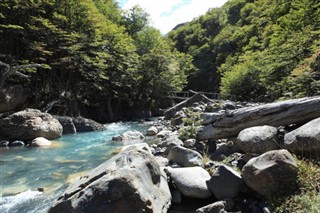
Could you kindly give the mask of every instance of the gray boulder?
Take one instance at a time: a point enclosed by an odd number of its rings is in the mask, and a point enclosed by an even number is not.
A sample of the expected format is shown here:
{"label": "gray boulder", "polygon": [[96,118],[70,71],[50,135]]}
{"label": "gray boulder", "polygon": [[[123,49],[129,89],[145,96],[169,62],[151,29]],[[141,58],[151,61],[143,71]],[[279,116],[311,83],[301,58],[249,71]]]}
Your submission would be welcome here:
{"label": "gray boulder", "polygon": [[63,134],[72,134],[76,133],[76,128],[73,122],[73,119],[71,117],[67,116],[54,116],[54,118],[55,118],[59,121],[63,128]]}
{"label": "gray boulder", "polygon": [[235,171],[231,168],[225,165],[220,165],[215,171],[210,180],[208,184],[209,187],[211,191],[215,196],[218,200],[220,200],[228,198],[235,198],[241,191],[244,186],[244,182],[241,177],[239,173]]}
{"label": "gray boulder", "polygon": [[320,150],[320,118],[317,118],[294,130],[286,134],[285,133],[283,148],[295,153],[304,152],[317,152],[317,154]]}
{"label": "gray boulder", "polygon": [[183,142],[178,138],[178,135],[172,134],[171,134],[167,136],[162,139],[161,142],[157,145],[161,148],[165,148],[166,150],[165,149],[165,154],[168,155],[172,148],[176,146],[183,146]]}
{"label": "gray boulder", "polygon": [[148,128],[146,135],[149,136],[153,136],[157,135],[158,131],[158,129],[154,126],[150,126],[152,127]]}
{"label": "gray boulder", "polygon": [[278,194],[282,194],[284,192],[288,192],[293,189],[297,178],[297,169],[298,169],[296,161],[290,153],[286,150],[282,149],[283,150],[276,150],[267,152],[257,157],[250,159],[247,163],[242,169],[242,175],[243,179],[248,186],[257,192],[262,195],[269,196],[274,196]]}
{"label": "gray boulder", "polygon": [[81,117],[80,115],[79,117],[73,118],[73,122],[77,132],[83,132],[96,131],[105,130],[106,128],[105,126],[93,120]]}
{"label": "gray boulder", "polygon": [[69,186],[63,194],[49,211],[49,213],[72,212],[80,212],[84,213],[99,212],[109,212],[152,213],[162,213],[167,211],[171,203],[171,196],[166,178],[166,174],[161,171],[153,156],[148,152],[132,147],[120,153],[91,171],[86,175],[82,177],[77,181]]}
{"label": "gray boulder", "polygon": [[0,112],[4,112],[12,110],[23,104],[26,100],[28,96],[28,92],[22,87],[18,85],[13,85],[9,86],[6,86],[0,89]]}
{"label": "gray boulder", "polygon": [[14,113],[4,118],[0,119],[0,128],[4,137],[9,140],[32,140],[38,137],[44,137],[50,140],[58,138],[62,135],[62,127],[58,120],[57,120],[51,115],[47,113],[42,113],[41,111],[34,109],[26,109],[26,110]]}
{"label": "gray boulder", "polygon": [[116,142],[130,143],[134,143],[143,141],[145,137],[144,136],[141,132],[134,130],[133,131],[129,131],[125,132],[121,135],[116,136],[111,139]]}
{"label": "gray boulder", "polygon": [[210,197],[212,194],[209,189],[206,182],[210,180],[210,175],[207,171],[200,167],[179,168],[175,168],[167,167],[166,170],[168,175],[177,188],[184,196],[193,198],[197,198],[202,199]]}
{"label": "gray boulder", "polygon": [[236,143],[245,153],[254,153],[261,154],[271,150],[275,150],[279,149],[277,132],[277,128],[270,126],[265,126],[267,125],[263,126],[259,126],[243,129],[239,134]]}
{"label": "gray boulder", "polygon": [[170,151],[167,158],[168,158],[168,160],[178,164],[184,167],[201,166],[202,164],[203,159],[200,153],[196,152],[196,151],[179,146],[174,146]]}
{"label": "gray boulder", "polygon": [[227,211],[225,211],[226,203],[225,201],[218,201],[216,202],[203,207],[196,210],[195,213],[227,213]]}
{"label": "gray boulder", "polygon": [[12,142],[8,145],[11,147],[24,147],[25,145],[26,144],[22,141],[17,140]]}

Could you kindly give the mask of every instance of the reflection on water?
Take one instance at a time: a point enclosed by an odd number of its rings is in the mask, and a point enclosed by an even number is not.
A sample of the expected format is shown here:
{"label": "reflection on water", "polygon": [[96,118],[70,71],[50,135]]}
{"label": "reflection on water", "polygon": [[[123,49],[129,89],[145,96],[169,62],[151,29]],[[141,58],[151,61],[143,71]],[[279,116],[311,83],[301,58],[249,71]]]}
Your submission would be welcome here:
{"label": "reflection on water", "polygon": [[[114,151],[119,145],[111,143],[112,137],[129,130],[134,130],[145,131],[148,126],[136,123],[115,123],[107,126],[107,130],[98,132],[80,133],[72,135],[66,135],[56,140],[52,141],[52,146],[48,148],[24,148],[0,149],[0,212],[17,212],[21,213],[28,212],[45,212],[48,205],[57,196],[52,191],[59,188],[68,181],[80,176],[85,171],[92,169],[113,156]],[[40,187],[44,193],[37,191]],[[39,201],[42,202],[42,209],[39,205]]]}

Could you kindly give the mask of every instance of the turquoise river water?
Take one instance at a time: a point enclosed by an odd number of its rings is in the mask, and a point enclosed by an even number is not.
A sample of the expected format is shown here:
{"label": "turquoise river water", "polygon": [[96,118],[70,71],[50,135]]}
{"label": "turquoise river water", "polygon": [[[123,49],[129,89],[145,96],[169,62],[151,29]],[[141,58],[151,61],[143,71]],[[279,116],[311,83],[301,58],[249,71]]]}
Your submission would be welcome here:
{"label": "turquoise river water", "polygon": [[80,176],[85,172],[94,168],[111,157],[121,145],[116,145],[111,142],[112,137],[129,130],[138,130],[144,133],[149,124],[131,123],[115,123],[107,125],[107,130],[97,132],[81,133],[66,135],[54,141],[50,148],[22,148],[0,149],[0,213],[38,213],[47,212],[48,209],[57,198],[60,192],[65,188],[67,183]]}

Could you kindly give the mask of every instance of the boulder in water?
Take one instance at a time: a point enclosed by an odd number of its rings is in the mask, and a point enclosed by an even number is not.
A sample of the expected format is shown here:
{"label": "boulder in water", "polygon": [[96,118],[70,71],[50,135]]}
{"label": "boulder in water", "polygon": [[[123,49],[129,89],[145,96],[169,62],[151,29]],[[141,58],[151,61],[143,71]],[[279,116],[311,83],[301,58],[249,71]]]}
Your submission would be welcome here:
{"label": "boulder in water", "polygon": [[0,128],[2,132],[3,137],[9,140],[32,140],[38,137],[44,137],[50,140],[58,138],[62,135],[62,127],[58,120],[57,120],[51,115],[47,113],[42,113],[41,111],[34,109],[26,109],[26,110],[14,113],[4,118],[0,119]]}
{"label": "boulder in water", "polygon": [[139,142],[145,139],[144,135],[140,132],[135,130],[132,131],[128,131],[124,133],[121,135],[116,136],[112,138],[113,141],[118,142]]}
{"label": "boulder in water", "polygon": [[73,119],[71,117],[67,116],[54,116],[54,118],[55,118],[59,121],[63,128],[63,134],[72,134],[76,133],[76,128],[73,122]]}
{"label": "boulder in water", "polygon": [[50,143],[52,142],[43,137],[37,137],[39,138],[35,138],[31,143],[31,146],[36,147],[44,147],[51,146],[52,143]]}
{"label": "boulder in water", "polygon": [[153,155],[143,150],[132,147],[125,150],[94,169],[74,183],[70,185],[56,203],[49,211],[49,213],[72,212],[81,212],[85,213],[94,212],[123,212],[138,213],[142,212],[149,213],[158,213],[167,212],[171,202],[171,197],[165,174],[160,170],[159,166],[155,160]]}
{"label": "boulder in water", "polygon": [[85,132],[94,131],[105,130],[106,128],[105,126],[93,120],[81,117],[80,115],[79,117],[73,118],[73,123],[75,127],[77,132]]}

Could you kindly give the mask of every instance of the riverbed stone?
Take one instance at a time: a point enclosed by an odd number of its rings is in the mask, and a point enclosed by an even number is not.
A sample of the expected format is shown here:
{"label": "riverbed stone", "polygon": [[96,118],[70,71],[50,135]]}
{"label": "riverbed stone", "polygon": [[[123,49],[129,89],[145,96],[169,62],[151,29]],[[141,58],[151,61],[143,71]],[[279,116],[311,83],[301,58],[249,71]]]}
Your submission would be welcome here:
{"label": "riverbed stone", "polygon": [[208,181],[208,185],[211,191],[218,200],[220,200],[228,198],[235,198],[241,191],[244,186],[244,182],[240,174],[230,167],[226,165],[221,164],[215,171],[212,176],[209,182]]}
{"label": "riverbed stone", "polygon": [[69,186],[63,194],[49,211],[49,213],[74,212],[106,212],[155,213],[162,213],[167,211],[171,203],[171,196],[166,178],[166,174],[161,171],[153,155],[145,151],[132,147],[125,150],[99,166]]}
{"label": "riverbed stone", "polygon": [[62,126],[63,128],[63,134],[72,134],[76,133],[76,128],[73,122],[73,119],[71,117],[67,116],[54,116],[54,118],[56,118]]}
{"label": "riverbed stone", "polygon": [[17,140],[12,142],[8,145],[11,147],[24,147],[25,146],[25,142]]}
{"label": "riverbed stone", "polygon": [[207,185],[207,181],[211,180],[210,179],[210,175],[206,170],[201,167],[174,168],[168,167],[167,166],[166,171],[166,172],[177,188],[184,196],[192,198],[197,198],[202,199],[210,197],[212,194]]}
{"label": "riverbed stone", "polygon": [[32,139],[31,146],[36,147],[44,147],[51,146],[52,142],[43,137],[37,137],[39,138],[35,138],[33,141]]}
{"label": "riverbed stone", "polygon": [[0,119],[0,128],[2,131],[2,135],[8,140],[32,140],[38,137],[44,137],[50,140],[58,138],[62,135],[62,127],[58,120],[57,120],[51,115],[47,113],[42,113],[41,111],[34,109],[27,109],[22,111],[14,113],[4,118]]}
{"label": "riverbed stone", "polygon": [[0,148],[5,148],[9,146],[9,141],[3,140],[1,141],[0,142]]}
{"label": "riverbed stone", "polygon": [[157,135],[158,131],[158,130],[155,126],[151,126],[153,127],[148,128],[146,135],[149,136],[153,136]]}
{"label": "riverbed stone", "polygon": [[93,120],[81,117],[82,116],[77,116],[79,117],[73,118],[73,122],[77,132],[84,132],[97,131],[106,130],[106,127],[103,125]]}
{"label": "riverbed stone", "polygon": [[184,167],[201,166],[202,164],[203,158],[200,153],[199,153],[196,151],[182,147],[183,146],[174,146],[170,151],[167,158],[168,158],[168,160],[178,164]]}
{"label": "riverbed stone", "polygon": [[227,213],[227,211],[225,211],[226,203],[225,201],[218,201],[216,202],[215,202],[206,206],[200,208],[195,211],[195,213]]}
{"label": "riverbed stone", "polygon": [[245,129],[240,132],[236,141],[235,141],[238,146],[246,153],[253,153],[262,154],[266,152],[271,150],[275,150],[279,149],[277,132],[277,128],[270,126],[264,125],[266,126],[259,126],[248,128]]}
{"label": "riverbed stone", "polygon": [[242,175],[243,179],[247,185],[255,191],[262,195],[269,196],[274,196],[285,192],[289,192],[295,188],[295,184],[297,177],[297,171],[298,169],[296,160],[293,157],[287,150],[281,149],[283,150],[275,150],[267,152],[257,157],[250,159],[247,163],[242,169]]}
{"label": "riverbed stone", "polygon": [[144,136],[142,133],[136,130],[131,130],[133,131],[127,131],[122,134],[123,135],[118,135],[112,138],[112,141],[118,142],[129,143],[135,143],[143,141],[145,137]]}
{"label": "riverbed stone", "polygon": [[303,152],[305,153],[310,152],[314,152],[318,153],[320,150],[320,118],[317,118],[294,130],[286,134],[285,133],[283,148],[295,153],[299,153]]}

